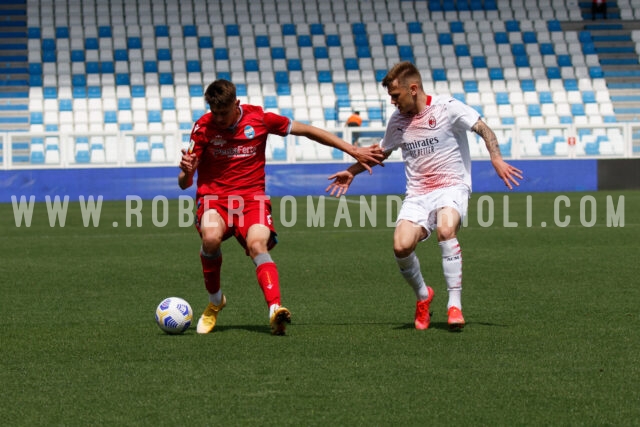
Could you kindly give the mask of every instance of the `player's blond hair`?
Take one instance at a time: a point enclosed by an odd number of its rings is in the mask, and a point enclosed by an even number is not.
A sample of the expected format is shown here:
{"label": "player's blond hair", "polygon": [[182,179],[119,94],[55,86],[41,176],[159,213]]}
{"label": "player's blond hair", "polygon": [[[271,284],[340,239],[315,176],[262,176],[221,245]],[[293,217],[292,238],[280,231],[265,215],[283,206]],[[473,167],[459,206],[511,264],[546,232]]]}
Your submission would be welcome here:
{"label": "player's blond hair", "polygon": [[399,86],[407,86],[414,83],[417,84],[420,89],[422,89],[422,79],[419,71],[414,64],[408,61],[407,61],[397,63],[391,68],[383,79],[381,83],[384,88],[388,88],[396,79]]}

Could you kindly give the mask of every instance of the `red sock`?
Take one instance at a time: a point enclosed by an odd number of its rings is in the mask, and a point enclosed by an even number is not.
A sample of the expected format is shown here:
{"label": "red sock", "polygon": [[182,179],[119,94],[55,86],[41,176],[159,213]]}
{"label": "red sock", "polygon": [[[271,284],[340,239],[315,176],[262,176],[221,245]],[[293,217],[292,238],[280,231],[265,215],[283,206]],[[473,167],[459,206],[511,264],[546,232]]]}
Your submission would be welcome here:
{"label": "red sock", "polygon": [[260,265],[256,268],[256,273],[258,282],[262,290],[268,306],[275,304],[280,305],[281,299],[279,284],[279,277],[277,268],[275,262],[267,262]]}
{"label": "red sock", "polygon": [[218,256],[214,258],[205,256],[201,252],[200,256],[202,265],[204,279],[206,288],[209,294],[213,294],[217,293],[220,289],[220,275],[222,260],[222,255]]}

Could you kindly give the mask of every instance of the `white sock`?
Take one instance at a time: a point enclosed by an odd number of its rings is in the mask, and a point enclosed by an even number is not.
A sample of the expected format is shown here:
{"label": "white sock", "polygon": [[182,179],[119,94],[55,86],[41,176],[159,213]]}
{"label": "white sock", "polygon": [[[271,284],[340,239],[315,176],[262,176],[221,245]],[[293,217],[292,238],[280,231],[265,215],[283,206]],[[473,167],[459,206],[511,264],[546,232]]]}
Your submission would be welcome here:
{"label": "white sock", "polygon": [[272,304],[269,308],[269,318],[270,320],[272,316],[276,309],[277,309],[281,306],[277,304]]}
{"label": "white sock", "polygon": [[218,306],[221,304],[222,300],[222,291],[220,290],[214,294],[209,294],[209,301],[213,304],[217,306]]}
{"label": "white sock", "polygon": [[419,301],[427,299],[429,296],[427,288],[421,273],[419,260],[414,251],[407,258],[400,258],[396,257],[396,261],[402,275],[410,286],[412,287],[415,293],[416,297]]}
{"label": "white sock", "polygon": [[462,273],[462,256],[460,246],[457,238],[439,242],[442,255],[442,262],[443,270],[447,286],[449,297],[447,308],[454,306],[461,309]]}

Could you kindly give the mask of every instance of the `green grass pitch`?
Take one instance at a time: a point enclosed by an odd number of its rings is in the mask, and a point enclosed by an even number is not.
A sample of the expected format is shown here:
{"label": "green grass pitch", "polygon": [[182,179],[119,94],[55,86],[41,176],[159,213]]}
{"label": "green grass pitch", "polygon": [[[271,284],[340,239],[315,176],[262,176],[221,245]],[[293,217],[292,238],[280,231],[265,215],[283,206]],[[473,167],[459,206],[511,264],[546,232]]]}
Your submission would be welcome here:
{"label": "green grass pitch", "polygon": [[[234,240],[224,243],[223,289],[229,301],[213,334],[197,336],[194,325],[182,336],[166,336],[154,323],[155,306],[166,296],[181,296],[191,303],[197,319],[207,302],[198,259],[199,242],[194,228],[180,225],[178,201],[167,203],[167,225],[161,227],[163,202],[142,201],[141,226],[126,227],[126,202],[103,202],[99,225],[84,226],[79,201],[70,200],[65,225],[50,226],[45,202],[35,204],[30,226],[17,226],[12,203],[0,204],[0,240],[2,314],[0,318],[0,412],[3,426],[63,425],[156,426],[190,425],[253,426],[595,425],[640,425],[640,193],[630,191],[556,194],[473,194],[467,224],[459,234],[464,260],[463,301],[467,327],[459,334],[446,330],[446,290],[442,275],[439,250],[433,238],[417,248],[425,278],[435,291],[432,326],[427,332],[413,329],[414,296],[397,271],[392,252],[394,206],[386,196],[324,200],[325,225],[318,227],[320,199],[292,198],[272,200],[280,244],[271,253],[279,268],[284,302],[294,316],[285,338],[269,335],[266,306],[255,279],[253,264]],[[376,211],[360,225],[360,208]]]}

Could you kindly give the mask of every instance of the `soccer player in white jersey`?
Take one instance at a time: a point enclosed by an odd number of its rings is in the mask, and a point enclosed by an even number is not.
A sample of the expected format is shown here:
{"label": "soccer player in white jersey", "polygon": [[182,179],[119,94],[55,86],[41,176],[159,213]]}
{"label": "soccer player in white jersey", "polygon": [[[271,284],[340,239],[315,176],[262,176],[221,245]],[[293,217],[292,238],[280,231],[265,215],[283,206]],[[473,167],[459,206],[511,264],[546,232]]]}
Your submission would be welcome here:
{"label": "soccer player in white jersey", "polygon": [[[416,329],[428,329],[430,322],[429,306],[434,296],[434,290],[425,284],[415,249],[418,243],[427,239],[435,230],[442,256],[442,264],[448,292],[448,325],[453,330],[459,330],[466,324],[462,312],[461,296],[462,284],[462,256],[457,234],[466,213],[471,190],[470,160],[467,131],[473,131],[482,137],[489,152],[492,164],[498,175],[509,189],[519,184],[517,179],[522,179],[522,171],[505,162],[502,158],[495,134],[481,119],[476,110],[449,96],[429,96],[424,91],[419,70],[411,62],[402,62],[395,65],[382,80],[382,85],[386,88],[392,103],[397,109],[388,122],[385,134],[380,145],[387,158],[393,150],[400,148],[405,165],[406,183],[406,195],[396,221],[393,244],[396,261],[402,275],[413,289],[417,298],[414,324]],[[366,170],[359,164],[354,164],[347,169],[328,177],[334,180],[326,190],[337,197],[345,193],[356,175]]]}

